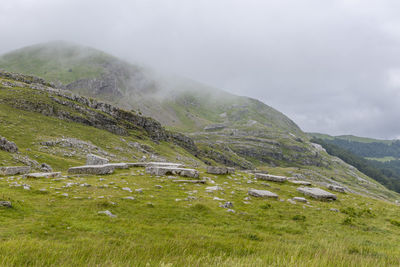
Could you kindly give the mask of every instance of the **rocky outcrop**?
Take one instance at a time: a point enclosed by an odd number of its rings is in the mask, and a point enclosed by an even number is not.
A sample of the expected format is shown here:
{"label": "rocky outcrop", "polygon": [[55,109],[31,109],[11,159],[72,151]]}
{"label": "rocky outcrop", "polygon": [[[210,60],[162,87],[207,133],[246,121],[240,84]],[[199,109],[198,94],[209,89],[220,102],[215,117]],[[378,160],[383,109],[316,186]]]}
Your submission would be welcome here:
{"label": "rocky outcrop", "polygon": [[151,175],[163,176],[168,175],[180,175],[178,176],[197,178],[199,177],[199,173],[197,170],[193,169],[180,168],[172,167],[146,167],[146,173],[150,174]]}
{"label": "rocky outcrop", "polygon": [[222,175],[225,174],[233,174],[235,173],[235,169],[231,167],[227,167],[213,166],[208,166],[207,169],[207,173],[212,174]]}
{"label": "rocky outcrop", "polygon": [[283,182],[287,181],[287,177],[274,175],[269,174],[257,173],[255,174],[255,178],[256,178],[260,180],[270,181],[277,182]]}
{"label": "rocky outcrop", "polygon": [[337,196],[331,193],[326,191],[319,188],[312,188],[300,187],[296,190],[307,196],[320,200],[336,200],[337,198]]}
{"label": "rocky outcrop", "polygon": [[61,177],[61,172],[46,172],[44,173],[30,173],[25,176],[28,178],[52,178]]}
{"label": "rocky outcrop", "polygon": [[16,144],[14,142],[10,141],[9,141],[4,137],[0,137],[0,149],[11,153],[15,153],[18,152],[18,148]]}

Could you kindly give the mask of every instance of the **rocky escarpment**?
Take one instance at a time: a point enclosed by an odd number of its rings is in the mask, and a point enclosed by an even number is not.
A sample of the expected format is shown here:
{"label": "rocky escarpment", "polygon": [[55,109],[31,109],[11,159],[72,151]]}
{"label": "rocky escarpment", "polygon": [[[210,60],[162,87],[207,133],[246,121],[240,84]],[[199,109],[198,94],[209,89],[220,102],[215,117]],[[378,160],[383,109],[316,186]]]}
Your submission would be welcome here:
{"label": "rocky escarpment", "polygon": [[46,82],[42,79],[30,76],[0,71],[0,78],[8,79],[0,82],[5,87],[17,87],[35,89],[35,95],[28,97],[15,97],[15,94],[23,94],[26,92],[14,92],[8,96],[5,96],[1,101],[19,109],[37,112],[47,116],[51,116],[76,122],[81,123],[103,129],[119,135],[127,135],[134,134],[141,138],[145,137],[139,133],[143,132],[155,142],[159,142],[163,141],[172,142],[184,148],[195,155],[199,154],[198,149],[191,138],[179,133],[169,131],[162,127],[160,123],[151,118],[142,116],[116,107],[112,105],[89,98],[77,95],[62,89],[54,88],[54,85]]}

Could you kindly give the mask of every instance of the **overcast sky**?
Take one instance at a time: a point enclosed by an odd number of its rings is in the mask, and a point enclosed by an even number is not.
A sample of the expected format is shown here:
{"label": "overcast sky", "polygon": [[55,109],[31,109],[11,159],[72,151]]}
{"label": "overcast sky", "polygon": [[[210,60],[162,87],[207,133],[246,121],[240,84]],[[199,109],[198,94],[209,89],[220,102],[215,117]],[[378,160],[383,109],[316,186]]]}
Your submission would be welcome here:
{"label": "overcast sky", "polygon": [[94,0],[0,0],[1,53],[31,44],[55,40],[67,40],[99,48],[129,61],[148,65],[158,69],[186,76],[237,94],[257,98],[283,112],[295,121],[303,130],[335,134],[351,134],[381,138],[395,138],[400,136],[400,1],[337,0],[291,0],[261,1],[247,0]]}

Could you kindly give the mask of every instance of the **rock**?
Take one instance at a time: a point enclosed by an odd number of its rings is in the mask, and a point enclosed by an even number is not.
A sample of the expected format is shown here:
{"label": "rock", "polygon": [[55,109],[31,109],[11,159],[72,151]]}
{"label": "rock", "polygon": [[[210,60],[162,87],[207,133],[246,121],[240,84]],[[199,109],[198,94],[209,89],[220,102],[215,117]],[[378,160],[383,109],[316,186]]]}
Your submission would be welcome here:
{"label": "rock", "polygon": [[206,187],[205,189],[209,191],[223,191],[223,188],[219,186],[212,186],[210,187]]}
{"label": "rock", "polygon": [[319,188],[312,188],[300,187],[296,190],[308,196],[312,197],[316,199],[323,200],[335,200],[337,199],[336,195],[326,191]]}
{"label": "rock", "polygon": [[345,189],[344,187],[330,184],[326,186],[328,187],[327,188],[333,191],[342,192],[340,193],[345,193]]}
{"label": "rock", "polygon": [[227,208],[228,209],[233,208],[233,203],[231,202],[227,202],[223,204],[218,207]]}
{"label": "rock", "polygon": [[11,153],[15,153],[18,152],[18,148],[16,144],[13,142],[9,141],[5,138],[4,137],[0,137],[0,149]]}
{"label": "rock", "polygon": [[283,182],[287,181],[287,177],[281,176],[272,175],[268,174],[259,173],[255,173],[255,178],[260,179],[258,180],[263,180],[277,182]]}
{"label": "rock", "polygon": [[278,198],[278,195],[269,191],[265,190],[261,190],[251,189],[248,192],[248,194],[255,197],[272,198]]}
{"label": "rock", "polygon": [[108,163],[110,164],[105,164],[106,166],[110,166],[115,168],[116,169],[128,169],[129,167],[128,163]]}
{"label": "rock", "polygon": [[184,167],[184,165],[179,163],[160,162],[159,162],[138,162],[134,163],[126,163],[130,166],[128,167],[174,167],[179,168]]}
{"label": "rock", "polygon": [[155,188],[160,189],[162,189],[164,187],[160,185],[155,185]]}
{"label": "rock", "polygon": [[25,190],[30,190],[31,189],[29,185],[24,185],[23,188]]}
{"label": "rock", "polygon": [[40,167],[41,171],[46,172],[52,172],[53,170],[51,166],[45,163],[42,163]]}
{"label": "rock", "polygon": [[109,162],[109,160],[105,158],[92,154],[88,154],[87,157],[86,161],[86,165],[101,165],[108,164]]}
{"label": "rock", "polygon": [[9,167],[0,167],[0,175],[11,175],[24,174],[29,173],[30,169],[30,167],[28,166],[11,166]]}
{"label": "rock", "polygon": [[113,166],[103,165],[87,165],[83,166],[73,167],[68,169],[68,173],[75,174],[94,174],[99,175],[110,174],[114,172],[114,168]]}
{"label": "rock", "polygon": [[12,205],[10,201],[0,201],[0,207],[3,207],[12,208]]}
{"label": "rock", "polygon": [[231,209],[228,209],[227,212],[231,213],[235,213],[235,210]]}
{"label": "rock", "polygon": [[218,201],[223,201],[225,200],[218,197],[214,197],[213,200]]}
{"label": "rock", "polygon": [[91,185],[86,183],[84,183],[79,186],[83,187],[91,187]]}
{"label": "rock", "polygon": [[135,189],[135,192],[142,193],[143,193],[143,189],[141,188],[137,189]]}
{"label": "rock", "polygon": [[172,182],[179,183],[198,183],[205,184],[206,182],[206,180],[172,180]]}
{"label": "rock", "polygon": [[67,197],[69,196],[68,193],[65,193],[61,194],[62,196]]}
{"label": "rock", "polygon": [[54,178],[61,177],[61,172],[48,172],[44,173],[32,173],[26,174],[26,177],[29,178]]}
{"label": "rock", "polygon": [[307,199],[306,199],[303,197],[293,197],[292,199],[295,201],[299,202],[303,202],[307,203],[308,202]]}
{"label": "rock", "polygon": [[184,168],[168,167],[146,167],[146,173],[150,173],[148,174],[153,175],[164,176],[169,174],[172,175],[178,175],[186,177],[198,178],[199,177],[199,173],[197,170]]}
{"label": "rock", "polygon": [[235,173],[235,169],[230,167],[224,167],[212,166],[208,166],[207,169],[207,173],[212,174],[222,175],[227,174],[233,174]]}
{"label": "rock", "polygon": [[310,186],[311,184],[311,182],[298,180],[289,180],[289,182],[297,185],[301,185]]}
{"label": "rock", "polygon": [[98,214],[103,214],[108,216],[112,218],[118,217],[117,216],[113,214],[108,210],[104,210],[106,211],[99,211]]}
{"label": "rock", "polygon": [[131,196],[126,196],[128,197],[123,197],[123,199],[131,200],[135,200],[135,198]]}
{"label": "rock", "polygon": [[132,191],[129,187],[125,187],[123,188],[122,189],[122,190],[130,192],[132,192]]}
{"label": "rock", "polygon": [[331,208],[330,211],[337,212],[339,212],[339,210],[334,208]]}
{"label": "rock", "polygon": [[288,199],[287,201],[292,204],[296,204],[296,201],[292,200],[293,199]]}

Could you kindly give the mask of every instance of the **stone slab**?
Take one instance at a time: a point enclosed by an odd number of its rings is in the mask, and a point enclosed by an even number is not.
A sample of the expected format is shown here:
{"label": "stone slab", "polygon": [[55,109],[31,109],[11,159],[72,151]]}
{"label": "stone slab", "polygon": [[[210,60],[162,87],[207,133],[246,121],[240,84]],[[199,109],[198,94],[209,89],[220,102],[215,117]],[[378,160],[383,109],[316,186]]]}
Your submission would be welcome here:
{"label": "stone slab", "polygon": [[68,169],[68,173],[73,174],[93,174],[100,175],[109,174],[113,173],[115,168],[113,166],[105,165],[86,165],[82,166],[74,167]]}
{"label": "stone slab", "polygon": [[208,166],[207,169],[207,173],[212,174],[222,175],[227,174],[233,174],[235,173],[235,169],[231,167],[212,166]]}
{"label": "stone slab", "polygon": [[193,169],[182,168],[170,167],[160,167],[148,166],[150,167],[146,167],[146,173],[153,175],[163,176],[168,175],[180,175],[178,176],[197,178],[199,177],[199,173],[197,170]]}
{"label": "stone slab", "polygon": [[279,182],[284,182],[288,180],[288,178],[283,176],[271,175],[272,174],[255,173],[255,178],[262,180],[268,181]]}
{"label": "stone slab", "polygon": [[266,190],[262,190],[250,189],[248,192],[248,193],[250,196],[266,198],[278,198],[278,195],[272,192]]}
{"label": "stone slab", "polygon": [[24,174],[29,173],[30,169],[30,167],[28,166],[9,166],[7,167],[0,167],[0,175],[11,175]]}
{"label": "stone slab", "polygon": [[54,178],[61,177],[61,172],[49,172],[47,173],[32,173],[26,174],[26,177],[29,178],[37,178],[35,179],[42,178]]}
{"label": "stone slab", "polygon": [[297,191],[302,193],[307,196],[309,196],[316,199],[323,200],[336,200],[337,198],[337,196],[331,193],[326,191],[319,188],[312,188],[304,187],[301,187],[297,188]]}

